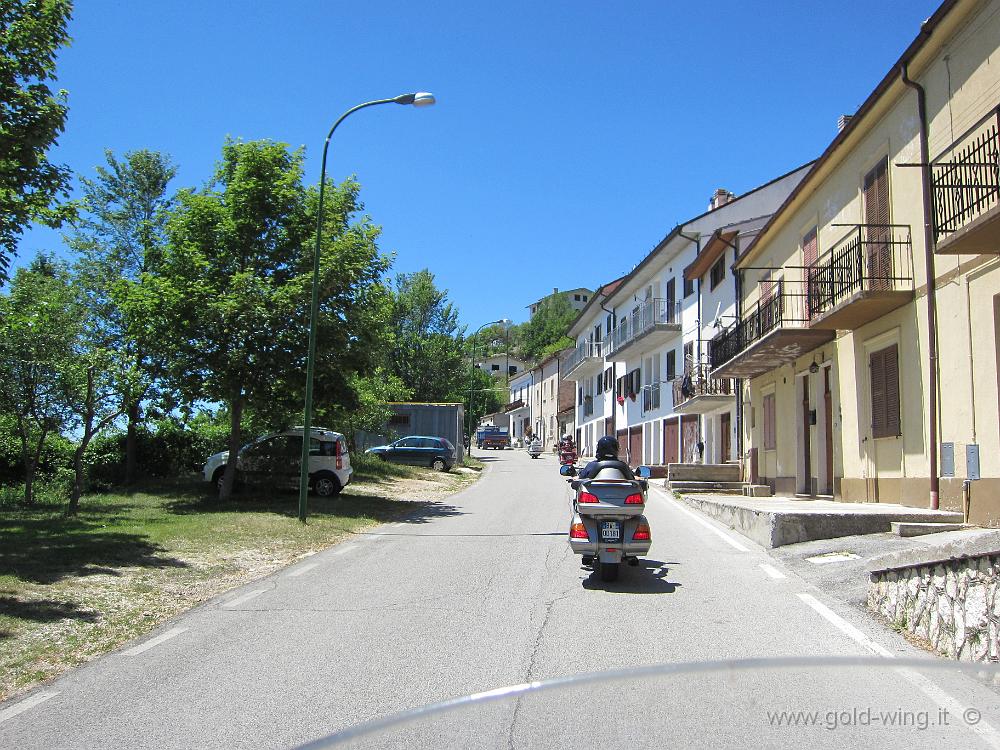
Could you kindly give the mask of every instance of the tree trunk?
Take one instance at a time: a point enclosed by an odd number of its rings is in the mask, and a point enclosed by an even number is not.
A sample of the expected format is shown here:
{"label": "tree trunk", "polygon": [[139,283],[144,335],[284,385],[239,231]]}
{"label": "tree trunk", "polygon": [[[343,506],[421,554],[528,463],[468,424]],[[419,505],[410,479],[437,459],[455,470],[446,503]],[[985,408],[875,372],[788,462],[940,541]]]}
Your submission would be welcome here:
{"label": "tree trunk", "polygon": [[130,486],[135,483],[137,463],[137,428],[140,418],[140,405],[138,401],[128,404],[126,410],[128,418],[125,453],[125,473],[124,482],[126,486]]}
{"label": "tree trunk", "polygon": [[231,497],[236,477],[236,469],[238,456],[241,445],[241,417],[244,404],[243,388],[239,388],[231,403],[231,428],[229,442],[229,454],[223,478],[223,483],[219,493],[220,500],[227,500]]}
{"label": "tree trunk", "polygon": [[83,457],[90,440],[90,436],[85,433],[84,437],[80,444],[74,453],[73,465],[75,474],[74,481],[67,509],[67,515],[74,516],[78,514],[79,500],[82,494],[84,479],[84,466]]}

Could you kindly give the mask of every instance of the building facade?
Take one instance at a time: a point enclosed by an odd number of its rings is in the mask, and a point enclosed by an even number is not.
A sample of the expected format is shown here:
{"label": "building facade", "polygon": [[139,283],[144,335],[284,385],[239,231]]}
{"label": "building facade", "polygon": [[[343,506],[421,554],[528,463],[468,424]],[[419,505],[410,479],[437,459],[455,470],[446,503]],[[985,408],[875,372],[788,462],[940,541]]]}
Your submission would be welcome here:
{"label": "building facade", "polygon": [[1000,0],[945,2],[922,27],[921,32],[738,260],[734,269],[740,290],[737,313],[710,346],[713,378],[742,378],[743,435],[751,471],[777,493],[960,509],[967,503],[974,523],[1000,523],[1000,221],[998,168],[1000,100]]}

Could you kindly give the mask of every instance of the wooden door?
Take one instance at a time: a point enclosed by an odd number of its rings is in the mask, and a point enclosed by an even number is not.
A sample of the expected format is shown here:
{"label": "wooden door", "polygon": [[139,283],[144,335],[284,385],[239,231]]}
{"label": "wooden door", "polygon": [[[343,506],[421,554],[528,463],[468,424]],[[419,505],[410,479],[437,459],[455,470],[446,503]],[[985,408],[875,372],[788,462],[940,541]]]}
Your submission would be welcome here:
{"label": "wooden door", "polygon": [[870,290],[888,290],[892,288],[891,236],[888,183],[887,160],[883,160],[865,176],[863,186],[865,221],[867,228],[867,272]]}
{"label": "wooden door", "polygon": [[679,424],[678,419],[664,419],[662,423],[663,435],[664,464],[679,463],[678,448],[678,444]]}
{"label": "wooden door", "polygon": [[730,460],[731,456],[731,414],[727,412],[721,415],[720,420],[720,463],[724,463]]}
{"label": "wooden door", "polygon": [[832,406],[832,395],[830,383],[831,368],[827,366],[824,370],[824,421],[826,482],[825,494],[832,495],[834,490],[833,469],[833,429]]}
{"label": "wooden door", "polygon": [[630,428],[629,441],[629,458],[628,462],[630,466],[637,467],[643,463],[643,439],[642,426]]}
{"label": "wooden door", "polygon": [[694,463],[699,455],[697,445],[699,441],[698,436],[698,415],[684,415],[682,418],[682,456],[681,461],[689,463]]}

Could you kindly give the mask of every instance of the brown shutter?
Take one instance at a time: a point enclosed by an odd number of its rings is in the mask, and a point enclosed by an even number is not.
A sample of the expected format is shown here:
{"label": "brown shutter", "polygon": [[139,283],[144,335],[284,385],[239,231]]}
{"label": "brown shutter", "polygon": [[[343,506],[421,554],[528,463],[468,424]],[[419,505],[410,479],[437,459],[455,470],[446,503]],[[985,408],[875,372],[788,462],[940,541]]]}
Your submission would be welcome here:
{"label": "brown shutter", "polygon": [[871,405],[872,415],[872,438],[892,437],[900,434],[898,362],[898,347],[893,345],[870,354]]}
{"label": "brown shutter", "polygon": [[883,160],[865,176],[863,185],[865,220],[867,226],[867,254],[869,285],[874,290],[892,289],[891,273],[890,238],[889,188],[888,183],[887,160]]}
{"label": "brown shutter", "polygon": [[817,239],[817,230],[814,228],[804,236],[802,241],[803,257],[803,266],[810,266],[814,265],[817,259],[817,252],[818,248]]}

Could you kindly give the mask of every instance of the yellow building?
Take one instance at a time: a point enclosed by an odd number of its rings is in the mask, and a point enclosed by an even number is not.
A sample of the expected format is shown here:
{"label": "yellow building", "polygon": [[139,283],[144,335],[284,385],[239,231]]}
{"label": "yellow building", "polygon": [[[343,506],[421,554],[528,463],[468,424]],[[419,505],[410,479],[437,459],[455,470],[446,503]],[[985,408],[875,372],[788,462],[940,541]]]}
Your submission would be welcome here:
{"label": "yellow building", "polygon": [[713,377],[742,377],[742,440],[749,471],[779,494],[831,495],[839,499],[961,509],[966,486],[973,522],[1000,526],[1000,226],[998,142],[1000,91],[1000,0],[950,0],[922,25],[920,33],[852,118],[843,118],[839,133],[806,176],[734,265],[739,291],[738,320],[712,340]]}

